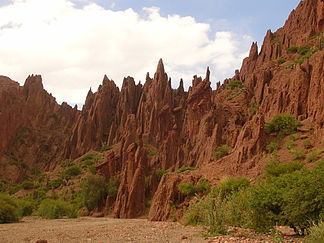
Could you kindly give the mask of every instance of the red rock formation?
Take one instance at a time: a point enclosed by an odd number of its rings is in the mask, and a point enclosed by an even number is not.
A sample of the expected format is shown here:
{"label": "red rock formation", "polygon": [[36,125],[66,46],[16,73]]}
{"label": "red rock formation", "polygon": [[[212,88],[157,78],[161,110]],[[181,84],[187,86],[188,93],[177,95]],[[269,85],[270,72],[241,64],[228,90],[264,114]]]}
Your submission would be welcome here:
{"label": "red rock formation", "polygon": [[20,88],[19,84],[7,78],[1,77],[0,82],[0,148],[0,177],[15,182],[20,181],[24,175],[32,174],[32,169],[47,169],[54,168],[58,159],[63,158],[62,151],[64,147],[63,142],[67,140],[78,111],[72,108],[65,103],[58,105],[53,97],[44,90],[41,77],[32,75],[28,77],[24,85]]}
{"label": "red rock formation", "polygon": [[[255,175],[260,168],[257,163],[264,151],[267,140],[263,130],[264,123],[279,113],[291,113],[304,123],[312,124],[314,133],[318,135],[318,139],[324,139],[324,82],[323,78],[324,52],[320,33],[323,29],[323,0],[304,0],[291,14],[283,27],[273,33],[269,30],[266,34],[259,54],[257,43],[253,43],[248,57],[244,59],[241,69],[236,71],[234,77],[225,80],[223,85],[217,84],[217,90],[213,91],[210,86],[210,73],[208,68],[205,78],[194,76],[189,92],[184,91],[182,79],[178,89],[171,89],[171,81],[166,74],[162,60],[160,60],[154,77],[147,75],[145,85],[136,84],[132,77],[125,78],[120,92],[114,83],[106,77],[96,93],[89,91],[83,109],[79,112],[65,104],[57,105],[54,98],[43,90],[40,76],[30,76],[23,87],[5,77],[0,77],[0,105],[0,118],[3,125],[0,129],[0,153],[15,148],[14,154],[33,166],[38,165],[44,169],[52,168],[60,158],[75,158],[91,150],[99,150],[102,145],[112,145],[114,150],[106,153],[106,162],[97,166],[97,172],[107,178],[118,177],[120,184],[116,201],[112,205],[115,217],[137,217],[145,211],[145,203],[153,197],[153,203],[148,217],[153,220],[165,220],[170,213],[169,200],[178,200],[177,186],[179,182],[194,181],[203,176],[215,181],[216,176],[221,174],[238,175]],[[172,171],[183,166],[200,167],[199,171],[182,174],[166,174],[158,185],[155,171],[161,169]],[[230,155],[216,161],[212,155],[216,147],[225,143],[232,148]],[[306,56],[287,52],[287,48],[293,46],[310,46],[313,51]],[[2,171],[6,170],[12,157],[9,152],[7,156],[0,156]],[[242,82],[242,87],[229,89],[227,84],[238,80]],[[29,134],[20,134],[22,128],[30,128],[23,131]],[[284,58],[284,64],[277,61]],[[44,155],[48,156],[45,163]]]}

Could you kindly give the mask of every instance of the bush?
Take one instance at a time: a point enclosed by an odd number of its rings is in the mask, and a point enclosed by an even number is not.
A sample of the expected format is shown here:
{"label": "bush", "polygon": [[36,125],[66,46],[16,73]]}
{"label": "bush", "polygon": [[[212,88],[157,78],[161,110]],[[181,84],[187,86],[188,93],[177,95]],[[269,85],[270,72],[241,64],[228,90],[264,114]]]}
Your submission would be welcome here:
{"label": "bush", "polygon": [[191,196],[194,195],[195,191],[195,189],[193,183],[189,182],[187,183],[181,183],[178,185],[178,189],[180,193],[187,196]]}
{"label": "bush", "polygon": [[34,183],[32,181],[26,180],[22,182],[21,187],[22,189],[27,190],[35,188],[34,187]]}
{"label": "bush", "polygon": [[286,59],[278,59],[277,62],[278,64],[282,64],[286,62]]}
{"label": "bush", "polygon": [[296,140],[300,139],[300,135],[297,133],[293,134],[291,134],[290,138],[294,141],[298,141]]}
{"label": "bush", "polygon": [[119,184],[120,183],[118,178],[114,177],[110,177],[107,184],[107,193],[109,197],[115,200],[116,199],[118,190]]}
{"label": "bush", "polygon": [[79,167],[74,165],[75,166],[71,166],[67,168],[63,171],[63,173],[62,177],[67,180],[71,179],[72,177],[77,176],[81,174],[81,171]]}
{"label": "bush", "polygon": [[64,217],[62,216],[75,217],[75,211],[74,207],[70,204],[61,200],[60,200],[47,199],[43,200],[39,206],[37,213],[37,214],[43,218],[50,219],[56,219]]}
{"label": "bush", "polygon": [[265,132],[269,134],[270,133],[277,133],[287,135],[295,132],[298,126],[299,127],[301,125],[299,121],[295,119],[296,118],[292,115],[288,114],[279,114],[281,115],[276,115],[272,120],[272,121],[265,124]]}
{"label": "bush", "polygon": [[309,233],[305,238],[305,243],[324,243],[324,222],[320,222],[317,226],[316,224],[309,228]]}
{"label": "bush", "polygon": [[297,46],[293,46],[288,48],[287,49],[287,53],[296,53],[298,51],[298,47]]}
{"label": "bush", "polygon": [[304,141],[303,142],[303,146],[305,149],[309,149],[313,147],[311,142],[309,141],[311,140],[306,140]]}
{"label": "bush", "polygon": [[179,173],[181,173],[185,171],[192,170],[197,170],[197,168],[193,167],[182,167],[178,169],[174,172]]}
{"label": "bush", "polygon": [[213,155],[215,159],[219,159],[229,154],[230,148],[228,145],[221,145],[220,147],[219,145],[213,153]]}
{"label": "bush", "polygon": [[310,152],[306,155],[306,161],[309,162],[313,162],[319,159],[319,155],[322,151],[321,149],[317,149],[315,150],[314,150]]}
{"label": "bush", "polygon": [[297,52],[301,55],[306,55],[311,49],[311,47],[309,46],[300,46],[299,48],[298,46],[298,51]]}
{"label": "bush", "polygon": [[205,178],[200,178],[198,182],[194,185],[194,184],[190,182],[188,183],[180,183],[178,186],[179,192],[187,196],[192,196],[197,193],[202,195],[210,192],[211,186],[211,185],[207,179]]}
{"label": "bush", "polygon": [[240,89],[244,86],[243,85],[242,81],[238,80],[232,80],[234,81],[230,81],[226,86],[225,89],[229,89],[231,90],[236,89]]}
{"label": "bush", "polygon": [[294,149],[295,148],[295,144],[294,144],[293,140],[289,140],[287,141],[286,141],[285,145],[288,150]]}
{"label": "bush", "polygon": [[324,160],[320,160],[312,169],[301,168],[299,164],[276,165],[279,168],[270,170],[270,175],[266,181],[260,182],[253,186],[249,186],[245,183],[236,183],[243,186],[235,186],[235,183],[223,182],[205,197],[196,199],[190,203],[189,209],[185,211],[184,217],[187,224],[201,224],[207,226],[210,232],[222,232],[228,225],[251,228],[263,232],[268,232],[275,225],[285,225],[293,227],[295,231],[301,234],[308,228],[312,226],[311,222],[319,222],[320,218],[324,213],[324,196],[322,188],[324,184],[324,177],[323,173],[324,165]]}
{"label": "bush", "polygon": [[48,188],[53,190],[59,188],[63,183],[63,179],[61,178],[56,178],[58,179],[51,180],[48,184]]}
{"label": "bush", "polygon": [[225,211],[224,209],[225,203],[219,196],[215,196],[210,194],[203,198],[197,198],[191,202],[187,210],[185,211],[184,215],[185,225],[203,225],[207,227],[208,232],[212,235],[219,235],[226,234],[225,215]]}
{"label": "bush", "polygon": [[219,194],[221,198],[225,198],[237,192],[241,189],[249,186],[250,184],[249,180],[247,178],[241,177],[233,178],[235,177],[229,177],[224,179],[223,179],[218,186],[213,189],[213,193]]}
{"label": "bush", "polygon": [[7,189],[7,182],[4,180],[0,179],[0,193],[3,192],[5,192]]}
{"label": "bush", "polygon": [[67,159],[65,160],[61,162],[60,161],[60,166],[63,167],[67,167],[72,165],[72,160],[71,159]]}
{"label": "bush", "polygon": [[290,150],[290,151],[292,155],[294,160],[301,160],[305,159],[305,155],[303,151],[295,150],[297,149],[294,149]]}
{"label": "bush", "polygon": [[104,177],[97,175],[90,175],[88,176],[82,180],[81,185],[81,190],[83,199],[83,203],[88,210],[91,211],[95,209],[96,208],[101,208],[104,204],[104,202],[107,196],[107,186]]}
{"label": "bush", "polygon": [[276,152],[280,149],[280,145],[278,141],[272,141],[274,142],[270,142],[266,147],[266,149],[268,153],[272,153]]}
{"label": "bush", "polygon": [[17,208],[17,212],[19,217],[22,217],[31,215],[35,209],[35,202],[34,202],[30,200],[22,199],[18,199],[16,200]]}
{"label": "bush", "polygon": [[113,146],[103,145],[100,150],[102,152],[107,151],[113,149]]}
{"label": "bush", "polygon": [[17,203],[16,204],[14,199],[8,195],[1,193],[0,194],[0,223],[8,223],[15,222],[19,220]]}
{"label": "bush", "polygon": [[155,171],[156,179],[157,177],[158,182],[160,182],[164,174],[166,174],[168,171],[167,170],[159,169]]}
{"label": "bush", "polygon": [[196,185],[194,187],[195,192],[199,194],[204,194],[209,193],[211,188],[211,184],[209,182],[206,178],[200,178]]}
{"label": "bush", "polygon": [[291,173],[295,171],[300,170],[305,166],[299,162],[293,162],[284,164],[277,162],[269,162],[265,167],[265,174],[267,178],[276,177],[280,176],[284,174]]}
{"label": "bush", "polygon": [[156,156],[157,154],[157,152],[151,151],[150,150],[147,154],[147,156],[152,157]]}
{"label": "bush", "polygon": [[260,104],[259,104],[254,101],[252,101],[249,106],[249,115],[252,116],[254,115],[259,108],[260,106]]}

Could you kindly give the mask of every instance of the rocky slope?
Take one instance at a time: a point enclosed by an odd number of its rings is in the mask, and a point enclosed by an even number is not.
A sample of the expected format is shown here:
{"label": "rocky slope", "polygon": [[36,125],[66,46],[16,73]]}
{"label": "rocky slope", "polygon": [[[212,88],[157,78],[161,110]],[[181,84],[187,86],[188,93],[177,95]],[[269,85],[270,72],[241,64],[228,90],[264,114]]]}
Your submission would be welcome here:
{"label": "rocky slope", "polygon": [[[304,0],[290,15],[284,26],[273,34],[269,29],[259,53],[257,42],[252,44],[249,56],[244,60],[241,69],[236,71],[234,77],[225,81],[221,86],[218,82],[216,91],[211,89],[210,73],[208,68],[204,78],[194,76],[191,86],[188,91],[184,91],[182,80],[177,89],[172,89],[170,82],[161,59],[152,79],[148,73],[144,85],[135,83],[134,79],[130,77],[124,79],[121,90],[105,76],[102,84],[96,93],[89,91],[82,112],[65,104],[58,105],[53,97],[43,89],[40,76],[30,76],[23,87],[5,77],[0,78],[0,129],[0,177],[15,181],[22,180],[25,173],[32,173],[27,168],[38,168],[42,170],[54,169],[58,161],[68,158],[74,159],[91,150],[99,150],[104,146],[110,146],[115,149],[105,152],[105,162],[97,166],[97,172],[107,178],[118,177],[120,182],[116,201],[108,203],[107,207],[113,207],[112,213],[116,217],[130,218],[139,216],[144,213],[147,202],[154,198],[148,217],[153,220],[163,220],[168,219],[172,205],[169,203],[178,200],[177,184],[181,182],[198,181],[200,177],[205,177],[216,184],[220,176],[231,175],[243,175],[253,178],[260,174],[263,165],[262,160],[269,138],[264,131],[264,124],[277,114],[286,113],[295,115],[304,125],[304,129],[317,147],[324,138],[324,79],[323,70],[324,62],[323,37],[324,21],[324,2],[320,0]],[[173,171],[184,166],[196,167],[200,170],[180,174],[172,173],[165,174],[160,182],[155,171],[162,170]],[[216,147],[225,144],[232,148],[229,155],[220,159],[214,159],[213,154]]]}

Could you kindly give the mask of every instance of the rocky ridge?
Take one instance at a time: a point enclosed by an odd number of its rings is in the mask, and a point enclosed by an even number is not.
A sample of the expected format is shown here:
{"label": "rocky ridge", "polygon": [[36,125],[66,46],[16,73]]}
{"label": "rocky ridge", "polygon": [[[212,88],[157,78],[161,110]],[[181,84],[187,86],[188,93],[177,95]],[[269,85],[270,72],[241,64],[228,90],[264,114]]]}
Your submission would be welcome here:
{"label": "rocky ridge", "polygon": [[[311,128],[315,144],[324,140],[324,91],[323,68],[324,64],[323,37],[324,2],[319,0],[304,0],[290,15],[284,26],[274,33],[269,30],[266,35],[260,53],[257,43],[253,43],[248,57],[244,59],[241,69],[236,71],[234,76],[212,91],[209,68],[204,78],[195,76],[188,91],[184,91],[182,79],[177,89],[172,89],[170,80],[164,69],[163,61],[159,60],[158,67],[152,79],[148,73],[144,84],[136,84],[133,78],[129,77],[124,79],[121,91],[106,75],[96,93],[89,90],[82,112],[65,104],[58,105],[53,97],[44,90],[40,76],[29,76],[22,87],[8,78],[0,76],[0,105],[0,122],[5,125],[0,127],[0,177],[16,181],[21,180],[26,173],[33,173],[27,168],[38,168],[42,170],[53,170],[59,161],[68,158],[74,159],[92,150],[99,150],[103,146],[113,146],[113,150],[105,152],[105,162],[97,166],[97,172],[107,178],[118,177],[120,182],[116,200],[106,206],[113,209],[111,213],[116,217],[133,218],[142,215],[149,200],[154,199],[148,215],[150,220],[165,220],[170,216],[171,206],[170,202],[177,201],[180,196],[176,186],[179,182],[198,181],[200,177],[205,177],[216,184],[220,176],[233,175],[243,175],[252,178],[260,174],[263,164],[258,162],[262,159],[268,139],[264,132],[264,124],[277,114],[284,113],[294,114],[306,127]],[[173,171],[184,166],[198,167],[199,170],[178,174],[170,173],[163,176],[160,183],[155,172],[159,170]],[[212,155],[216,147],[225,143],[232,148],[229,156],[216,160]],[[308,56],[287,51],[289,47],[310,47]],[[228,88],[230,83],[238,81],[241,86]]]}

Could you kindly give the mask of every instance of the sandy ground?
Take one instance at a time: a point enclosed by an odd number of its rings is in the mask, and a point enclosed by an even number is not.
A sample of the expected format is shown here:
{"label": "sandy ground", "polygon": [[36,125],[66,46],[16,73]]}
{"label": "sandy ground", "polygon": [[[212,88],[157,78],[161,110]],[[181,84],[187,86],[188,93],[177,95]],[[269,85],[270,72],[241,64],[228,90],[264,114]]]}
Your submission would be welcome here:
{"label": "sandy ground", "polygon": [[26,217],[20,223],[6,224],[0,224],[0,243],[16,243],[35,242],[38,240],[46,240],[50,243],[64,242],[90,242],[101,243],[146,242],[184,242],[209,242],[202,235],[203,229],[198,227],[184,226],[178,223],[168,222],[151,222],[145,219],[120,219],[83,217],[75,219],[68,219],[48,220],[31,217]]}

